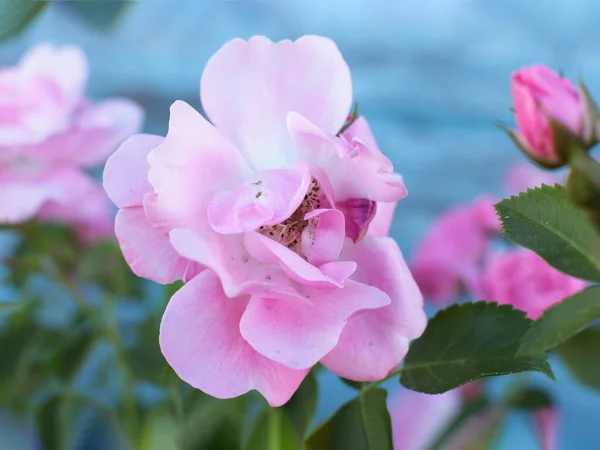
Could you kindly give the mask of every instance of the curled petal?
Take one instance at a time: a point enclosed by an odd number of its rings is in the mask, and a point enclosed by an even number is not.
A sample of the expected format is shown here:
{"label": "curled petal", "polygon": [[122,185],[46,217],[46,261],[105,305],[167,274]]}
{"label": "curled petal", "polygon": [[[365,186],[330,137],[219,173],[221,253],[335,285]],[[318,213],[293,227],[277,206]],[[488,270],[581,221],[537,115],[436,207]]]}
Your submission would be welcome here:
{"label": "curled petal", "polygon": [[348,281],[342,289],[305,289],[303,292],[308,301],[304,302],[292,302],[284,300],[253,296],[250,301],[240,323],[240,329],[243,336],[253,348],[263,355],[290,368],[299,369],[310,368],[335,347],[347,321],[351,316],[359,311],[375,309],[384,307],[390,303],[389,297],[379,289],[360,283]]}

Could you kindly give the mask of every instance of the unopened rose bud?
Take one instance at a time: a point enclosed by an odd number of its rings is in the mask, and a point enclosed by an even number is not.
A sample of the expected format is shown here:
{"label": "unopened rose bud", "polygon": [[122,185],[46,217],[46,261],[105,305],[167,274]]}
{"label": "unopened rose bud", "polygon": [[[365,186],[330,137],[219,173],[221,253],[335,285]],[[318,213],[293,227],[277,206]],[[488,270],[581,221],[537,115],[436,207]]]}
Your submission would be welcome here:
{"label": "unopened rose bud", "polygon": [[563,78],[545,66],[538,65],[520,69],[512,75],[511,86],[517,130],[509,132],[520,149],[530,158],[540,165],[549,168],[557,168],[567,163],[570,149],[573,145],[584,146],[590,140],[586,104],[582,96],[568,79]]}

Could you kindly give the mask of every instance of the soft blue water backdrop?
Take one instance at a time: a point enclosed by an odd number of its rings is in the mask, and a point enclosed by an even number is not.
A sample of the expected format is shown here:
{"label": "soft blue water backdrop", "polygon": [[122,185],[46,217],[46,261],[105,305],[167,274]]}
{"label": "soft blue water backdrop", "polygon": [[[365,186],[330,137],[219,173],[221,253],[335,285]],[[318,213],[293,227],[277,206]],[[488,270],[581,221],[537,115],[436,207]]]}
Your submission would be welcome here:
{"label": "soft blue water backdrop", "polygon": [[[147,110],[146,132],[165,133],[169,105],[180,98],[199,108],[199,79],[207,59],[228,39],[263,34],[275,39],[296,38],[304,34],[322,34],[336,40],[352,70],[355,98],[370,122],[381,147],[404,176],[411,195],[399,205],[392,233],[408,256],[435,216],[448,206],[471,199],[483,191],[500,193],[505,169],[520,158],[507,139],[492,123],[497,119],[510,121],[508,81],[511,71],[525,64],[544,63],[572,77],[583,76],[593,92],[600,95],[600,2],[593,0],[252,0],[226,1],[208,0],[143,0],[134,2],[119,26],[107,34],[90,28],[53,3],[23,36],[0,46],[0,64],[13,64],[24,50],[40,41],[81,45],[89,55],[91,66],[89,91],[93,97],[124,95],[139,101]],[[540,378],[540,382],[554,391],[561,407],[560,449],[599,449],[600,394],[578,385],[560,364],[554,365],[559,385]],[[523,417],[514,417],[500,445],[505,450],[537,448]],[[353,393],[330,375],[323,375],[327,396],[320,399],[319,419],[332,412]],[[500,391],[507,380],[497,380],[495,387]]]}

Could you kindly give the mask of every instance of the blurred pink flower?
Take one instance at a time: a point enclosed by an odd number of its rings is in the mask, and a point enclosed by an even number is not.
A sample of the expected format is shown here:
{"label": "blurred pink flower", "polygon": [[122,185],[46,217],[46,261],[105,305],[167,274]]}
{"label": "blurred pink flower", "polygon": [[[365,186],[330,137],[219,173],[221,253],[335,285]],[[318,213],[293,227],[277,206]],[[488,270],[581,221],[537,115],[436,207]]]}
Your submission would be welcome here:
{"label": "blurred pink flower", "polygon": [[274,43],[264,37],[254,37],[247,42],[238,38],[224,45],[208,62],[201,81],[201,101],[212,125],[189,105],[179,101],[172,106],[167,138],[139,135],[128,140],[108,161],[104,176],[105,190],[120,209],[115,230],[127,261],[137,274],[165,284],[181,278],[188,281],[169,303],[161,325],[160,342],[163,353],[181,379],[218,398],[234,397],[257,388],[273,406],[286,403],[310,368],[319,361],[340,376],[359,381],[380,380],[398,365],[408,349],[408,341],[420,335],[425,325],[422,298],[396,243],[387,236],[395,202],[407,195],[404,183],[375,143],[365,119],[361,117],[340,137],[335,136],[345,122],[353,99],[349,69],[332,40],[308,35],[297,40]]}
{"label": "blurred pink flower", "polygon": [[511,166],[507,172],[505,178],[505,184],[506,190],[509,195],[518,195],[522,192],[526,192],[530,188],[540,187],[543,184],[553,187],[556,183],[561,184],[564,180],[564,176],[560,176],[554,171],[543,170],[531,164],[523,163],[519,163]]}
{"label": "blurred pink flower", "polygon": [[546,407],[539,410],[534,413],[534,419],[541,445],[541,450],[555,450],[557,447],[557,435],[559,412],[553,407]]}
{"label": "blurred pink flower", "polygon": [[448,302],[456,296],[461,286],[471,281],[476,274],[480,263],[487,250],[491,234],[500,232],[500,223],[493,206],[495,200],[485,195],[469,205],[462,205],[448,210],[439,217],[416,249],[411,267],[415,278],[424,295],[434,302]]}
{"label": "blurred pink flower", "polygon": [[394,450],[427,450],[432,446],[460,411],[462,404],[460,389],[455,389],[439,395],[430,395],[407,390],[403,390],[391,395],[388,401],[388,408],[391,416],[392,426],[392,433]]}
{"label": "blurred pink flower", "polygon": [[492,254],[487,257],[482,270],[472,287],[473,292],[485,300],[498,302],[500,304],[509,304],[520,310],[527,312],[528,317],[535,320],[548,308],[584,288],[587,283],[582,280],[569,276],[548,265],[543,259],[530,250],[518,248]]}
{"label": "blurred pink flower", "polygon": [[85,168],[101,164],[124,139],[138,131],[143,113],[136,104],[124,99],[111,99],[95,104],[90,103],[84,96],[84,89],[87,78],[87,65],[84,54],[76,47],[57,48],[43,43],[28,52],[15,67],[0,68],[0,223],[19,223],[37,217],[43,220],[66,222],[74,225],[84,237],[91,239],[111,234],[111,213],[109,203],[99,184],[95,182],[84,172]]}
{"label": "blurred pink flower", "polygon": [[560,76],[542,64],[523,68],[513,74],[511,81],[511,88],[518,131],[517,136],[524,148],[535,160],[552,165],[559,165],[562,159],[556,147],[551,125],[548,118],[550,117],[559,122],[575,134],[580,134],[584,140],[584,103],[576,89],[569,80]]}

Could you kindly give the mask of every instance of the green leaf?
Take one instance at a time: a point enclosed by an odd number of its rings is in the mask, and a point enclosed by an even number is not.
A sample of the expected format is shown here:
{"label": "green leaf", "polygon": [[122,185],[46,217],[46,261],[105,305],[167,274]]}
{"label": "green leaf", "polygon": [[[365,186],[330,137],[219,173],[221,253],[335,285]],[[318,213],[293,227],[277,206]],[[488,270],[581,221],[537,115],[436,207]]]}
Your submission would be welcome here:
{"label": "green leaf", "polygon": [[330,419],[321,425],[306,441],[307,450],[392,450],[391,427],[390,417],[387,408],[386,402],[387,392],[381,389],[366,390],[357,398],[347,403]]}
{"label": "green leaf", "polygon": [[119,22],[128,8],[135,2],[130,0],[115,0],[111,1],[67,1],[59,4],[64,8],[89,24],[98,29],[105,30],[115,27]]}
{"label": "green leaf", "polygon": [[554,376],[544,354],[520,356],[516,355],[522,338],[529,328],[531,321],[525,317],[525,313],[514,309],[509,305],[501,305],[485,302],[477,302],[454,305],[437,313],[429,322],[424,334],[412,344],[406,357],[401,376],[401,383],[409,389],[430,394],[442,393],[479,378],[528,371],[539,371],[554,380]]}
{"label": "green leaf", "polygon": [[0,41],[8,39],[20,33],[50,2],[45,1],[29,0],[0,0]]}
{"label": "green leaf", "polygon": [[226,400],[219,400],[194,391],[194,396],[197,400],[192,408],[184,415],[187,419],[183,425],[179,441],[178,450],[210,450],[214,449],[225,450],[239,450],[242,446],[241,438],[244,418],[246,413],[246,406],[247,396]]}
{"label": "green leaf", "polygon": [[557,353],[566,365],[573,376],[585,385],[595,389],[600,389],[600,329],[586,329],[560,345],[555,349]]}
{"label": "green leaf", "polygon": [[316,410],[317,404],[317,383],[313,372],[310,372],[304,380],[292,398],[281,408],[291,422],[298,436],[303,439],[312,424]]}
{"label": "green leaf", "polygon": [[302,440],[296,431],[290,419],[285,415],[281,409],[271,408],[266,407],[261,413],[245,448],[247,450],[302,450]]}
{"label": "green leaf", "polygon": [[567,298],[545,311],[542,316],[535,321],[524,337],[518,352],[518,355],[537,354],[550,349],[579,332],[600,317],[600,286],[594,286],[581,291]]}
{"label": "green leaf", "polygon": [[45,401],[36,411],[35,418],[36,420],[37,432],[43,445],[44,450],[61,450],[62,446],[64,442],[64,438],[61,433],[63,431],[59,421],[61,402],[60,398],[53,396]]}
{"label": "green leaf", "polygon": [[517,395],[510,399],[509,405],[513,408],[529,411],[533,411],[547,407],[552,406],[554,402],[549,392],[543,389],[536,387],[529,387],[519,392]]}
{"label": "green leaf", "polygon": [[572,276],[592,281],[600,282],[600,237],[589,222],[584,211],[576,207],[570,200],[566,188],[560,185],[552,187],[543,184],[541,188],[530,189],[526,192],[501,201],[495,207],[503,223],[504,235],[511,241],[534,251],[554,267]]}

